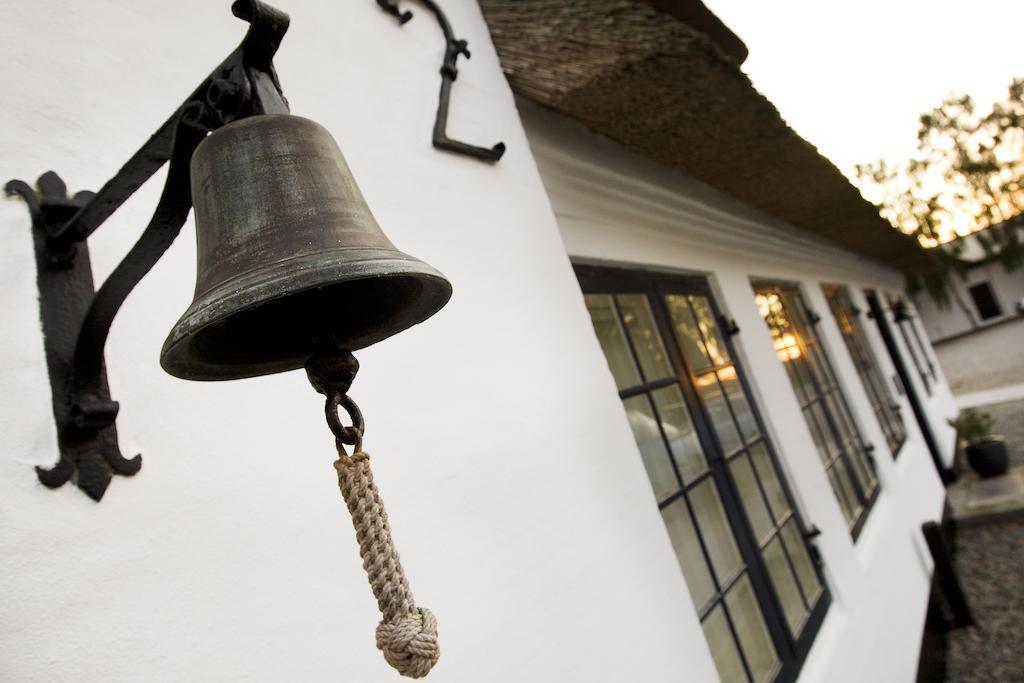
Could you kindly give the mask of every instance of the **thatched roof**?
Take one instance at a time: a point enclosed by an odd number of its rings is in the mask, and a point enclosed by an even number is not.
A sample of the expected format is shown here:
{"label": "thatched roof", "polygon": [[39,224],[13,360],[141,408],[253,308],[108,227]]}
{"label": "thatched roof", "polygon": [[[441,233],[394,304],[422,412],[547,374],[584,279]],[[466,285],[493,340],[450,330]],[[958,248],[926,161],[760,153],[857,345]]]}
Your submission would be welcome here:
{"label": "thatched roof", "polygon": [[[747,49],[719,20],[716,27],[700,0],[589,0],[579,3],[556,0],[479,0],[506,74],[515,91],[663,164],[680,169],[768,213],[859,254],[906,270],[923,266],[928,258],[914,240],[896,232],[825,157],[788,127],[772,103],[759,93],[738,66]],[[712,37],[679,17],[711,31]]]}

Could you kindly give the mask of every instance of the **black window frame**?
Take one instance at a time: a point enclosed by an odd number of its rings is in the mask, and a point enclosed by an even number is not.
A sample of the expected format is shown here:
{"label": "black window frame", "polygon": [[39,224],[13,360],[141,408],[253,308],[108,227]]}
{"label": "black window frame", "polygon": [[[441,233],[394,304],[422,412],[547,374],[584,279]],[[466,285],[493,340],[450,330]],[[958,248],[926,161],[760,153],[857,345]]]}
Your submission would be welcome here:
{"label": "black window frame", "polygon": [[[807,372],[806,377],[817,396],[805,402],[791,383],[791,387],[809,430],[812,430],[806,410],[818,402],[826,424],[818,428],[827,429],[840,449],[832,464],[825,466],[826,472],[841,462],[861,509],[853,524],[848,526],[853,542],[857,541],[881,493],[881,481],[878,475],[873,446],[864,439],[855,415],[850,405],[827,348],[814,327],[821,320],[808,308],[802,287],[798,283],[758,279],[751,282],[755,295],[768,291],[777,292],[787,292],[797,297],[798,305],[795,311],[787,312],[787,317],[794,317],[814,338],[799,334],[794,337],[805,358],[813,358],[809,340],[819,353],[823,364],[827,369],[834,387],[823,387],[815,371]],[[839,423],[852,420],[851,425],[856,444],[863,452],[876,482],[870,493],[863,491],[855,474],[854,456],[849,452],[846,440],[842,438]],[[847,417],[835,415],[828,405],[829,394],[845,410]],[[845,498],[846,491],[840,491],[833,483],[832,487],[838,504],[842,507],[840,495]],[[771,329],[771,324],[765,320],[766,325]]]}
{"label": "black window frame", "polygon": [[898,403],[890,392],[879,365],[877,357],[870,345],[860,319],[862,311],[854,305],[850,288],[844,285],[824,283],[822,290],[841,334],[893,458],[897,458],[907,440],[907,429]]}
{"label": "black window frame", "polygon": [[[686,494],[709,478],[713,478],[741,558],[741,568],[729,577],[731,583],[722,585],[712,576],[716,592],[705,605],[695,605],[699,620],[710,613],[740,576],[748,576],[780,664],[771,683],[795,683],[831,604],[831,594],[824,573],[823,561],[818,550],[811,541],[819,532],[805,522],[762,416],[734,343],[723,324],[724,319],[708,280],[702,276],[574,263],[574,268],[584,294],[644,294],[673,369],[707,462],[707,471],[682,483],[678,491],[658,503],[661,510],[683,497],[692,519],[694,514]],[[713,315],[771,462],[776,471],[778,482],[789,502],[791,513],[779,526],[794,520],[821,588],[816,603],[811,607],[798,638],[791,634],[781,603],[762,558],[760,544],[745,510],[728,464],[728,455],[720,442],[705,405],[695,388],[693,371],[688,365],[674,333],[665,302],[667,295],[700,296],[706,299]],[[618,391],[621,400],[662,389],[666,384],[661,380]],[[699,529],[696,529],[699,546],[709,567],[713,566]],[[753,679],[741,649],[740,657],[748,678]],[[739,641],[730,617],[726,615],[733,640]],[[755,468],[758,486],[764,486]],[[652,400],[651,409],[658,411]]]}
{"label": "black window frame", "polygon": [[924,386],[927,397],[932,395],[932,387],[936,382],[936,376],[934,363],[926,350],[912,313],[906,301],[899,297],[886,293],[885,297],[893,316],[893,321],[899,330],[913,363]]}

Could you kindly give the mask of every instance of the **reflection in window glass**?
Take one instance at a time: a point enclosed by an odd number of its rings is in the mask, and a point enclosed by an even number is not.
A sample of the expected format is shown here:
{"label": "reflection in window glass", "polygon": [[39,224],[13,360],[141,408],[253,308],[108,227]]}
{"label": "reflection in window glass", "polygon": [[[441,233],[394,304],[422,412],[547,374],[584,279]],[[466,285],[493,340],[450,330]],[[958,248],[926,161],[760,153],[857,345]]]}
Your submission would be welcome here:
{"label": "reflection in window glass", "polygon": [[778,660],[760,610],[757,604],[749,578],[744,576],[726,598],[726,605],[733,620],[735,629],[755,681],[760,683],[772,680],[773,676],[777,669]]}
{"label": "reflection in window glass", "polygon": [[701,399],[710,417],[724,453],[728,454],[737,450],[742,444],[741,439],[725,396],[724,396],[714,371],[710,371],[695,380]]}
{"label": "reflection in window glass", "polygon": [[740,453],[730,461],[729,468],[737,488],[748,519],[757,540],[761,540],[773,531],[774,527],[767,505],[759,487],[756,476],[749,459],[745,453]]}
{"label": "reflection in window glass", "polygon": [[850,528],[855,534],[878,490],[877,478],[861,436],[813,326],[809,324],[806,306],[796,286],[759,284],[755,288],[755,301],[773,339],[774,347],[781,363],[795,367],[787,371],[811,435],[834,492]]}
{"label": "reflection in window glass", "polygon": [[888,389],[879,367],[877,359],[870,346],[860,321],[859,314],[852,301],[849,291],[844,287],[827,285],[823,287],[830,308],[842,334],[847,349],[870,401],[891,453],[895,457],[906,438],[906,432],[898,407]]}
{"label": "reflection in window glass", "polygon": [[660,501],[666,498],[678,489],[678,483],[668,453],[661,435],[648,398],[645,394],[623,400],[623,402],[634,436],[656,497]]}
{"label": "reflection in window glass", "polygon": [[689,481],[706,470],[706,463],[703,452],[696,435],[679,386],[675,384],[652,392],[652,397],[661,420],[663,430],[675,460],[680,475],[684,482]]}
{"label": "reflection in window glass", "polygon": [[702,297],[691,296],[688,297],[698,320],[699,329],[703,338],[706,349],[713,363],[719,365],[730,362],[730,358],[726,347],[719,330],[718,325],[710,309],[708,301]]}
{"label": "reflection in window glass", "polygon": [[755,441],[760,435],[760,429],[748,403],[734,367],[727,367],[717,371],[717,376],[726,395],[734,417],[742,432],[747,443]]}
{"label": "reflection in window glass", "polygon": [[781,533],[783,540],[786,545],[802,590],[803,594],[812,605],[821,590],[821,584],[814,570],[811,560],[806,554],[792,551],[800,548],[803,543],[795,519],[785,523]]}
{"label": "reflection in window glass", "polygon": [[712,656],[722,683],[742,683],[748,681],[736,643],[733,638],[722,605],[717,605],[703,621],[703,628],[710,647]]}
{"label": "reflection in window glass", "polygon": [[711,364],[709,357],[706,353],[701,334],[687,298],[683,296],[669,295],[665,299],[676,338],[686,361],[691,370],[695,371],[705,368]]}
{"label": "reflection in window glass", "polygon": [[648,382],[658,379],[672,376],[674,374],[668,360],[660,335],[656,330],[646,298],[638,294],[616,296],[621,311],[623,320],[629,333],[645,379]]}
{"label": "reflection in window glass", "polygon": [[692,521],[684,499],[680,498],[663,509],[662,515],[679,562],[695,605],[699,609],[708,603],[716,591],[707,564],[699,550],[700,545],[696,535]]}
{"label": "reflection in window glass", "polygon": [[640,379],[632,357],[626,343],[623,330],[613,306],[612,297],[608,295],[586,294],[585,300],[599,342],[619,390],[639,383]]}
{"label": "reflection in window glass", "polygon": [[791,570],[788,559],[779,536],[777,536],[765,546],[764,555],[768,569],[773,585],[782,605],[791,632],[797,635],[800,631],[808,613],[795,577]]}
{"label": "reflection in window glass", "polygon": [[724,510],[713,480],[706,479],[691,490],[689,497],[700,528],[704,536],[713,569],[720,583],[723,583],[739,569],[741,562],[740,556],[725,516]]}
{"label": "reflection in window glass", "polygon": [[783,520],[790,511],[789,501],[783,490],[776,471],[765,446],[761,442],[750,449],[750,456],[754,467],[768,500],[770,508],[775,520]]}

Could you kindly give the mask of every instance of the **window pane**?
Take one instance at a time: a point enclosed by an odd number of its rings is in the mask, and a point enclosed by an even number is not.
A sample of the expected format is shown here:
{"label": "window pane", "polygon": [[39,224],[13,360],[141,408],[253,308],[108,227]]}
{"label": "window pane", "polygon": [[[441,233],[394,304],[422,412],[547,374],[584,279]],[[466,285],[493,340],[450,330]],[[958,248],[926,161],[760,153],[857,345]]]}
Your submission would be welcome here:
{"label": "window pane", "polygon": [[834,444],[834,439],[830,439],[826,440],[826,434],[831,435],[828,423],[825,419],[818,403],[814,403],[803,410],[804,417],[819,455],[823,463],[827,464],[830,460],[829,454],[833,450],[829,445],[830,443]]}
{"label": "window pane", "polygon": [[696,607],[699,611],[710,599],[716,591],[693,526],[689,512],[683,499],[679,499],[664,508],[661,512],[680,566],[682,570],[690,593]]}
{"label": "window pane", "polygon": [[719,496],[712,479],[708,478],[693,488],[688,494],[716,575],[720,582],[733,575],[740,566],[741,560],[731,529],[725,515]]}
{"label": "window pane", "polygon": [[702,401],[712,421],[714,429],[725,454],[733,452],[741,446],[741,441],[730,411],[713,370],[697,377],[695,383]]}
{"label": "window pane", "polygon": [[639,294],[619,294],[616,298],[622,313],[623,320],[628,331],[636,353],[646,382],[671,376],[674,374],[669,363],[661,338],[653,321],[646,296]]}
{"label": "window pane", "polygon": [[805,606],[794,576],[789,566],[782,546],[777,536],[764,549],[763,556],[773,585],[775,589],[791,632],[794,636],[798,636],[806,619],[808,612]]}
{"label": "window pane", "polygon": [[868,340],[849,293],[845,287],[831,286],[823,286],[831,310],[841,330],[845,344],[872,405],[873,410],[885,436],[887,445],[894,457],[905,436],[902,419],[894,408],[893,398],[884,380],[875,355]]}
{"label": "window pane", "polygon": [[760,431],[751,409],[740,381],[735,367],[727,367],[718,371],[717,375],[725,392],[737,423],[747,443],[752,442],[760,436]]}
{"label": "window pane", "polygon": [[854,467],[854,471],[863,493],[867,498],[871,495],[877,484],[877,480],[872,471],[865,452],[860,446],[851,449],[851,457]]}
{"label": "window pane", "polygon": [[843,463],[840,462],[828,470],[828,476],[842,508],[845,517],[849,526],[853,526],[859,511],[859,506],[855,495],[850,484],[848,477],[845,473]]}
{"label": "window pane", "polygon": [[[866,509],[877,483],[874,473],[864,456],[863,441],[815,330],[809,323],[804,301],[794,285],[755,285],[755,300],[773,338],[776,352],[788,351],[780,357],[786,367],[794,392],[801,401],[804,417],[837,499],[851,528]],[[800,354],[787,353],[794,345],[800,349]]]}
{"label": "window pane", "polygon": [[766,446],[762,443],[754,446],[749,451],[754,466],[768,499],[770,507],[776,521],[781,520],[790,510],[790,505],[779,480],[775,465],[770,458]]}
{"label": "window pane", "polygon": [[640,384],[640,379],[632,355],[629,350],[610,295],[598,294],[586,294],[585,299],[596,334],[616,383],[619,390]]}
{"label": "window pane", "polygon": [[816,397],[817,392],[812,382],[808,368],[803,360],[799,347],[794,346],[785,351],[786,357],[784,363],[792,385],[797,394],[801,404],[805,404]]}
{"label": "window pane", "polygon": [[742,452],[729,462],[729,467],[744,508],[756,538],[759,541],[767,537],[774,527],[769,511],[757,483],[754,472],[746,454]]}
{"label": "window pane", "polygon": [[794,567],[805,597],[813,604],[821,592],[821,585],[795,520],[791,520],[786,523],[781,532],[782,538]]}
{"label": "window pane", "polygon": [[725,598],[726,605],[733,622],[742,650],[755,681],[759,683],[770,681],[777,667],[778,658],[765,624],[761,610],[755,598],[749,578],[745,576],[738,581]]}
{"label": "window pane", "polygon": [[656,497],[660,501],[679,490],[679,484],[671,465],[668,451],[660,433],[647,396],[642,395],[623,400],[624,406],[638,447]]}
{"label": "window pane", "polygon": [[702,625],[708,644],[722,683],[744,683],[748,680],[734,639],[726,619],[723,608],[719,603],[709,614],[705,619]]}
{"label": "window pane", "polygon": [[686,363],[692,371],[700,370],[710,365],[710,360],[706,353],[696,321],[687,302],[686,296],[668,295],[665,299],[677,342],[682,350]]}
{"label": "window pane", "polygon": [[706,298],[697,296],[690,296],[689,299],[696,314],[700,329],[703,334],[707,351],[714,364],[718,365],[730,362],[730,357],[724,342],[719,331],[718,325],[713,315],[709,304]]}
{"label": "window pane", "polygon": [[687,482],[707,468],[704,454],[694,430],[689,413],[678,385],[673,384],[652,393],[652,397],[681,477]]}
{"label": "window pane", "polygon": [[833,419],[837,431],[842,442],[853,440],[855,436],[856,432],[851,419],[844,406],[840,405],[835,391],[826,396],[826,404],[829,412]]}

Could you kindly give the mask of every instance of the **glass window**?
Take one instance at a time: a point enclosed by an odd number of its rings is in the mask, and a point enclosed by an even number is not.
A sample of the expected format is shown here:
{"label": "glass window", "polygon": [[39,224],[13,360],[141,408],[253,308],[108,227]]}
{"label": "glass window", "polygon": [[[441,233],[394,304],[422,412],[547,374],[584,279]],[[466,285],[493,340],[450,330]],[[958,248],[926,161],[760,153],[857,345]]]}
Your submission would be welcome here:
{"label": "glass window", "polygon": [[1002,315],[1003,311],[989,282],[982,282],[968,287],[969,296],[970,295],[981,320],[988,320]]}
{"label": "glass window", "polygon": [[589,311],[608,362],[677,558],[701,621],[722,681],[766,683],[779,677],[792,678],[815,635],[806,625],[820,622],[829,598],[754,405],[727,338],[719,328],[717,311],[704,280],[604,269],[578,268]]}
{"label": "glass window", "polygon": [[896,298],[890,295],[885,295],[893,314],[893,320],[898,328],[926,391],[927,395],[932,395],[932,384],[935,380],[934,365],[927,352],[908,305],[904,300]]}
{"label": "glass window", "polygon": [[[877,494],[878,482],[868,453],[830,363],[811,323],[802,297],[795,286],[764,284],[755,284],[755,298],[760,312],[769,327],[777,355],[785,366],[818,453],[846,520],[854,535],[859,531],[867,511]],[[783,578],[778,578],[777,590],[782,592]],[[772,577],[782,577],[780,568]]]}

